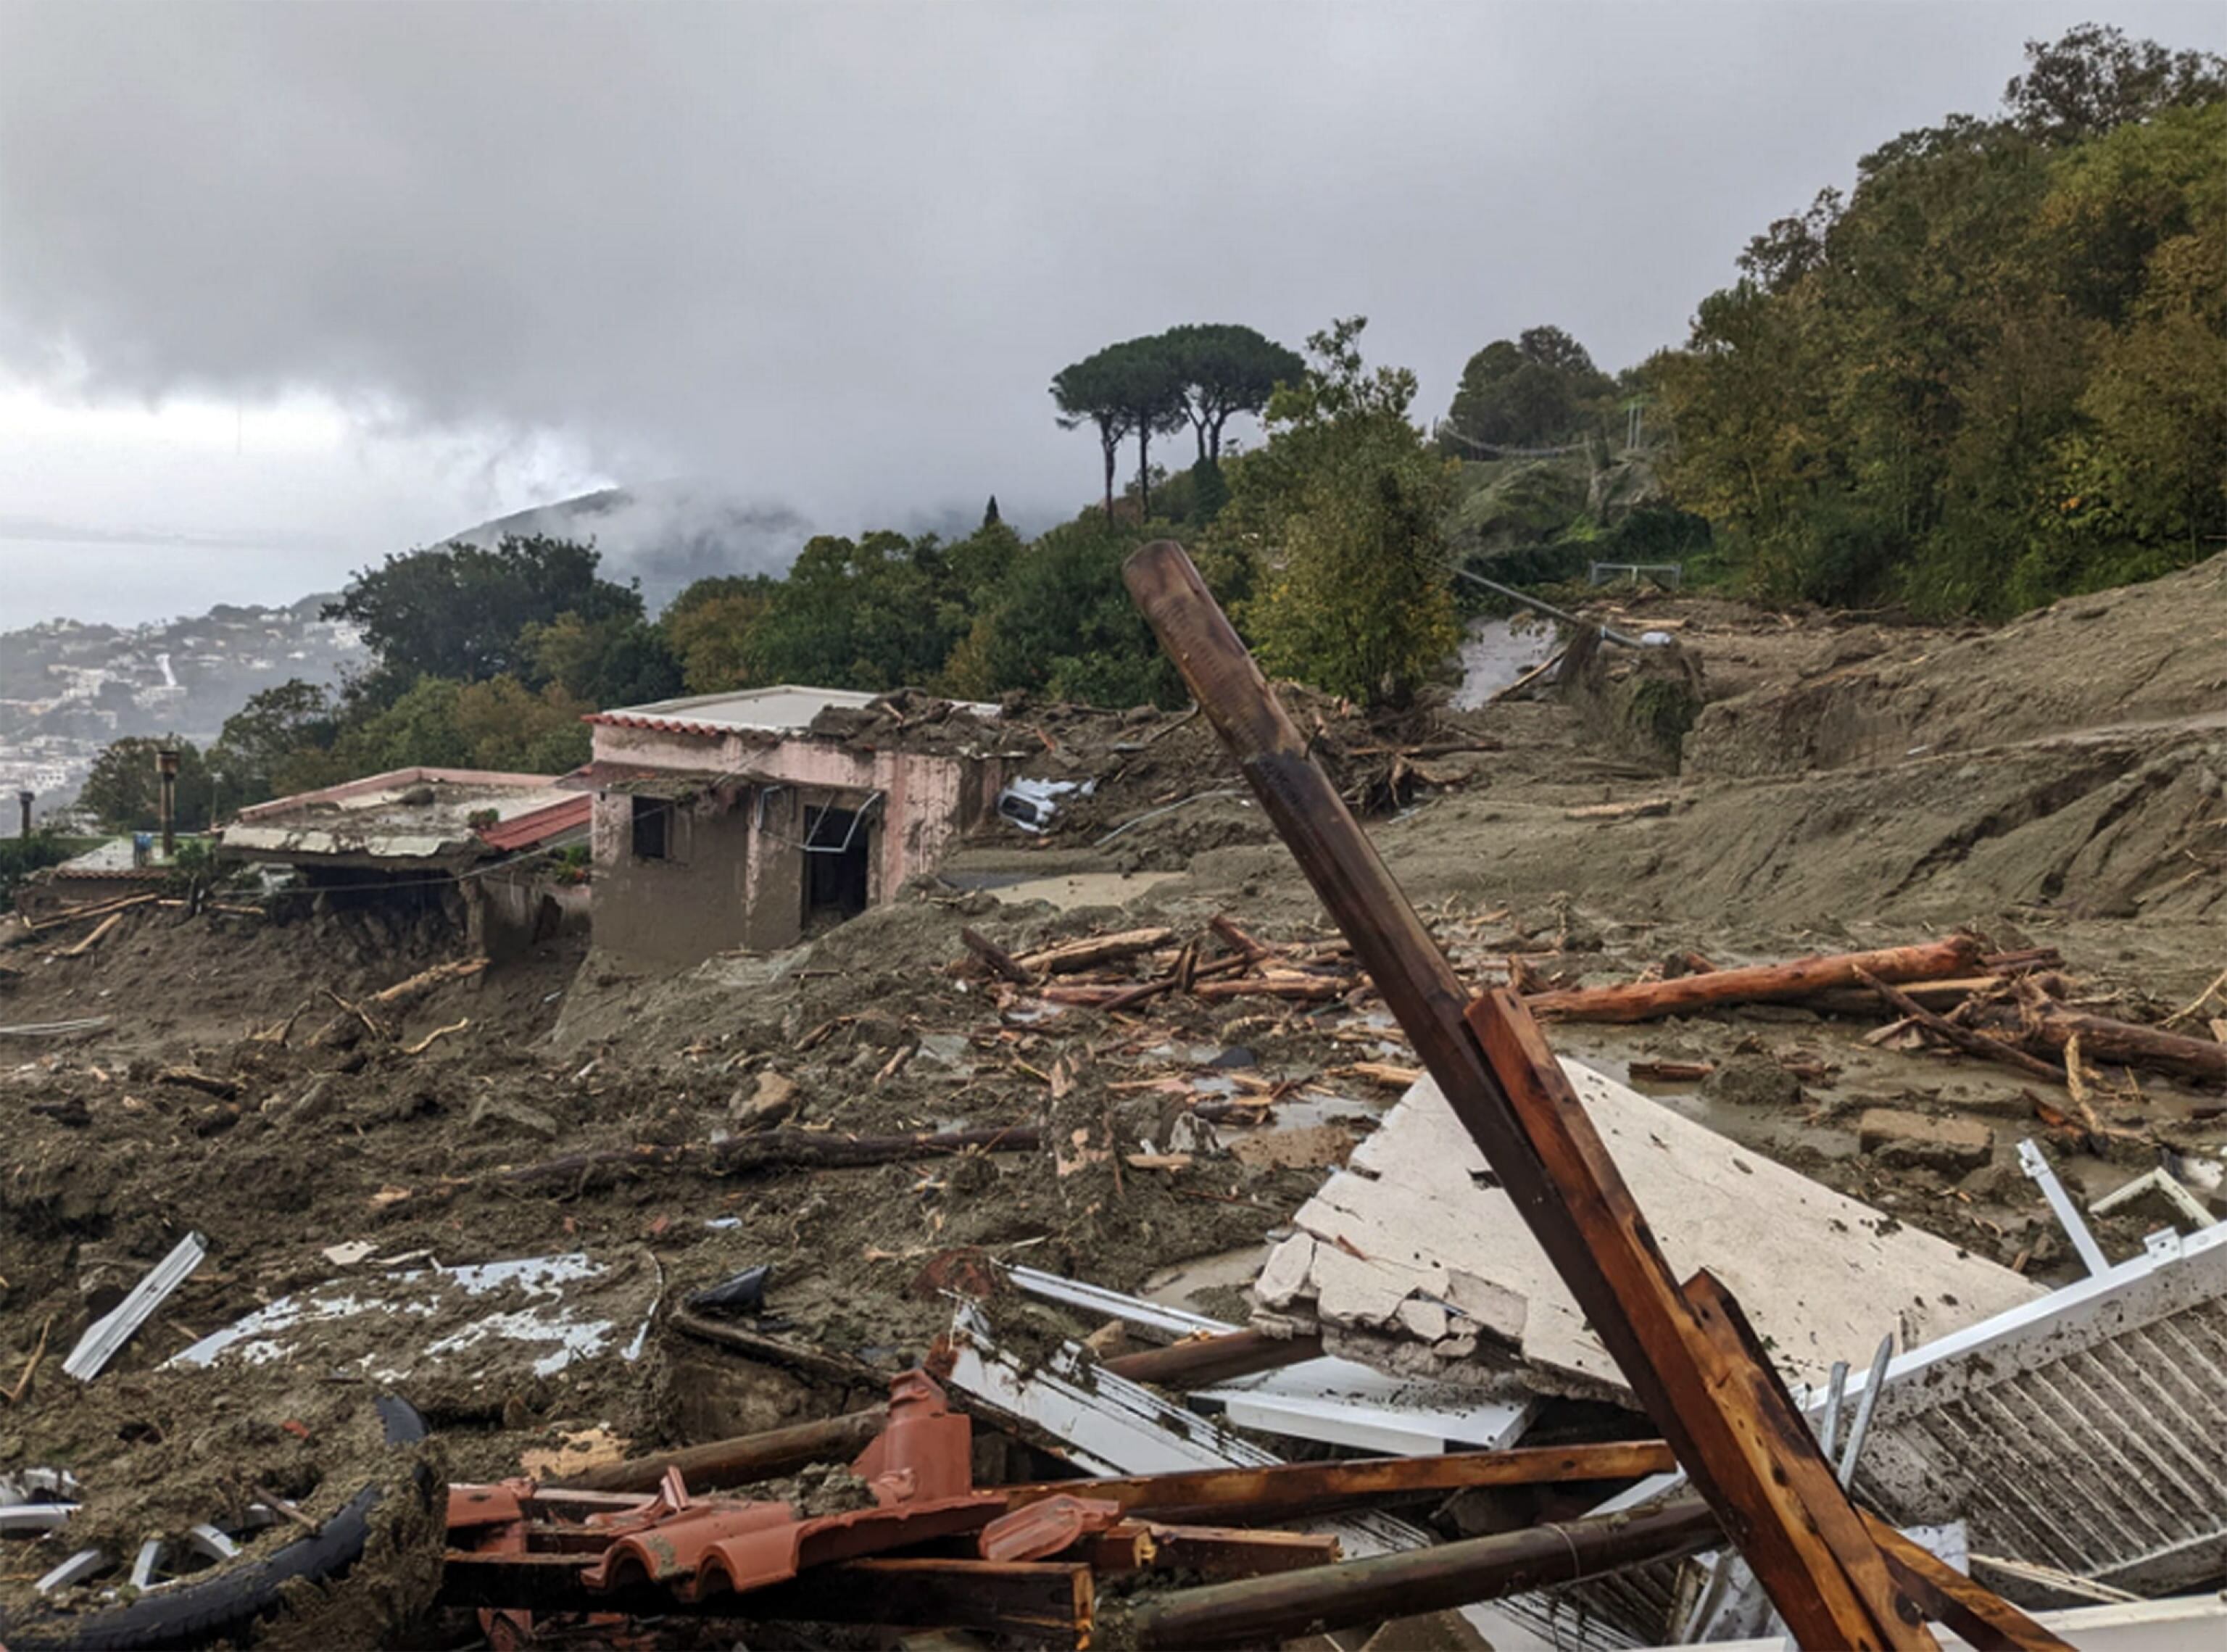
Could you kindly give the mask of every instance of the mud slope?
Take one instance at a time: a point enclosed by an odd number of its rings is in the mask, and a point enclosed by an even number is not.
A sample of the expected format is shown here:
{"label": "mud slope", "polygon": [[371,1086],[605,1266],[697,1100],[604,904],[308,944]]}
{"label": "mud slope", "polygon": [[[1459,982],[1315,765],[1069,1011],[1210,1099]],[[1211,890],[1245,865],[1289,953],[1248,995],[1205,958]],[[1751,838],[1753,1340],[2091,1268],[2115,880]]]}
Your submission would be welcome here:
{"label": "mud slope", "polygon": [[1871,658],[1815,669],[1793,684],[1763,687],[1707,707],[1684,746],[1689,775],[1752,775],[1892,762],[1912,752],[1968,751],[2078,730],[2186,721],[2227,724],[2227,554],[2150,584],[2064,600],[1992,631],[1946,638],[1930,631]]}

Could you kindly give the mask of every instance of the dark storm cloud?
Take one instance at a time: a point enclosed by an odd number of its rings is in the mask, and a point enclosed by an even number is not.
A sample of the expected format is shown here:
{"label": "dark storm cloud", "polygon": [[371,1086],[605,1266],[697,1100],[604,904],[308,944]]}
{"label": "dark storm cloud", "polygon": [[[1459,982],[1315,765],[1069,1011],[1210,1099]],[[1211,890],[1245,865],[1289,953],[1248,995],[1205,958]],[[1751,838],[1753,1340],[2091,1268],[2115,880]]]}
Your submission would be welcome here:
{"label": "dark storm cloud", "polygon": [[[1058,367],[1105,341],[1186,320],[1243,320],[1293,343],[1336,313],[1369,313],[1372,354],[1420,370],[1426,411],[1442,409],[1464,356],[1490,338],[1553,320],[1617,367],[1672,341],[1745,239],[1901,128],[1994,103],[2026,35],[2061,33],[2087,5],[1883,6],[915,5],[7,4],[0,16],[0,363],[24,371],[68,354],[108,393],[329,392],[436,424],[567,431],[617,476],[689,475],[836,526],[1000,496],[1011,509],[1080,504],[1096,487],[1088,442],[1053,430],[1044,385]],[[2227,29],[2208,7],[2120,6],[2112,20],[2177,44],[2217,46]]]}

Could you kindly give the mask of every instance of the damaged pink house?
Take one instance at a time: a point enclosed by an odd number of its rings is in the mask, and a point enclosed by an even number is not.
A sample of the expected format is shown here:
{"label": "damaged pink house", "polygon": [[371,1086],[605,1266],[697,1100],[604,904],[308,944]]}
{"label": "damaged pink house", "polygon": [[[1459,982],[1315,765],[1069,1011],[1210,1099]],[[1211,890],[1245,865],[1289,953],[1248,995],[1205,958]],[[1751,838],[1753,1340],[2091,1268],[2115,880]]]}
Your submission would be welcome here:
{"label": "damaged pink house", "polygon": [[592,761],[565,783],[592,793],[593,929],[598,947],[647,962],[680,965],[730,949],[772,950],[793,945],[814,929],[894,898],[910,877],[933,871],[955,840],[995,813],[1006,768],[995,708],[814,688],[783,686],[680,698],[603,711],[592,716]]}

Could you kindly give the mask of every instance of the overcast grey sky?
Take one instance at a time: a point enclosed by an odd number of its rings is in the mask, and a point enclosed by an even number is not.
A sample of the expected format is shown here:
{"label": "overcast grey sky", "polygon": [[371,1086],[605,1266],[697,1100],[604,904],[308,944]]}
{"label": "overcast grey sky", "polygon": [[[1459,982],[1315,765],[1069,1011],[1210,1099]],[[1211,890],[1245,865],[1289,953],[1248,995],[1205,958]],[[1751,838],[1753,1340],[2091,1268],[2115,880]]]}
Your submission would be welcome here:
{"label": "overcast grey sky", "polygon": [[[1052,425],[1049,377],[1100,344],[1187,320],[1244,321],[1292,344],[1336,314],[1367,313],[1371,356],[1418,369],[1425,411],[1441,411],[1466,355],[1491,338],[1552,321],[1613,368],[1674,341],[1748,237],[1904,128],[1995,105],[2025,41],[2096,17],[2178,46],[2227,47],[2227,6],[2149,3],[260,3],[0,1],[0,515],[110,532],[228,534],[286,554],[194,567],[212,599],[312,590],[370,555],[600,481],[693,475],[841,531],[981,501],[1063,515],[1094,494],[1094,446]],[[114,585],[1,540],[0,626],[29,617],[4,587],[117,604]]]}

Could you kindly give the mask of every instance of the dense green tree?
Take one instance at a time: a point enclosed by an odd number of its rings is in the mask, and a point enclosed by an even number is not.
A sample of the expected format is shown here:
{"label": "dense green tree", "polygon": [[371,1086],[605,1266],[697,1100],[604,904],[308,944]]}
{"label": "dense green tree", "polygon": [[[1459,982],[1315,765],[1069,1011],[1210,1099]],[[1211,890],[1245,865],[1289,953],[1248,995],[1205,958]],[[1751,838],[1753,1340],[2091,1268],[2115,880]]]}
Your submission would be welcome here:
{"label": "dense green tree", "polygon": [[1107,515],[1114,515],[1116,457],[1120,443],[1133,434],[1139,447],[1134,494],[1147,514],[1153,488],[1149,449],[1153,437],[1192,427],[1200,459],[1220,459],[1227,421],[1239,412],[1260,413],[1279,384],[1297,380],[1305,366],[1299,355],[1247,327],[1231,324],[1188,324],[1107,347],[1056,374],[1051,386],[1062,428],[1094,427],[1102,444]]}
{"label": "dense green tree", "polygon": [[1448,415],[1446,431],[1458,447],[1472,450],[1550,447],[1566,443],[1579,432],[1616,388],[1579,342],[1558,327],[1542,326],[1525,330],[1516,341],[1495,340],[1467,362]]}
{"label": "dense green tree", "polygon": [[388,557],[380,567],[361,571],[323,615],[357,624],[380,662],[377,692],[400,692],[418,676],[433,675],[468,681],[533,669],[526,631],[570,615],[589,628],[641,618],[639,591],[598,577],[599,554],[592,545],[539,535],[507,536],[492,548],[458,543]]}
{"label": "dense green tree", "polygon": [[537,691],[507,675],[468,683],[451,679],[422,676],[391,703],[362,717],[343,730],[327,760],[334,780],[421,766],[558,775],[588,759],[590,734],[581,718],[596,708],[552,683]]}
{"label": "dense green tree", "polygon": [[954,651],[946,680],[951,691],[981,698],[1013,688],[1085,703],[1122,706],[1147,702],[1174,705],[1182,700],[1182,686],[1123,584],[1120,567],[1127,554],[1151,535],[1141,525],[1112,522],[1094,513],[1052,530],[1017,555],[993,606],[984,610]]}
{"label": "dense green tree", "polygon": [[602,708],[635,705],[678,695],[684,685],[684,666],[663,630],[634,616],[615,616],[592,623],[569,611],[550,622],[529,624],[520,635],[520,651],[526,663],[520,679],[533,688],[556,682],[572,698]]}
{"label": "dense green tree", "polygon": [[2072,29],[2055,42],[2027,41],[2027,68],[2008,83],[2004,96],[2013,122],[2024,134],[2046,142],[2068,143],[2106,133],[2122,124],[2147,118],[2167,108],[2217,102],[2227,90],[2218,56],[2190,50],[2173,52],[2154,41],[2130,41],[2118,28],[2087,23]]}
{"label": "dense green tree", "polygon": [[1261,414],[1279,384],[1296,382],[1304,373],[1305,362],[1298,354],[1270,340],[1252,328],[1232,324],[1185,324],[1160,335],[1161,346],[1181,384],[1186,417],[1196,436],[1198,460],[1219,462],[1226,423],[1236,413]]}
{"label": "dense green tree", "polygon": [[27,835],[0,839],[0,911],[12,910],[15,891],[31,873],[72,858],[77,849],[51,829],[41,828]]}
{"label": "dense green tree", "polygon": [[669,647],[681,662],[684,690],[690,693],[705,693],[751,686],[751,637],[756,626],[775,603],[781,583],[769,575],[759,575],[706,577],[688,586],[667,608],[659,622]]}
{"label": "dense green tree", "polygon": [[202,753],[192,742],[172,737],[126,737],[111,743],[99,755],[79,794],[78,804],[109,830],[118,832],[159,830],[161,793],[156,753],[165,746],[176,749],[180,759],[174,794],[175,830],[197,832],[208,827],[216,802],[212,775]]}
{"label": "dense green tree", "polygon": [[341,730],[340,711],[332,694],[322,686],[296,679],[255,693],[224,725],[208,756],[209,767],[220,777],[227,807],[236,808],[292,792],[305,754],[329,752]]}
{"label": "dense green tree", "polygon": [[1773,225],[1746,250],[1736,284],[1702,301],[1688,348],[1653,360],[1644,373],[1677,437],[1665,475],[1680,504],[1708,518],[1732,562],[1762,590],[1841,603],[1901,599],[1928,613],[2004,614],[2087,586],[2157,573],[2199,556],[2227,528],[2221,433],[2227,337],[2217,257],[2227,195],[2227,106],[2218,96],[2219,62],[2089,29],[2029,49],[2030,72],[2013,83],[2005,118],[1956,118],[1892,140],[1861,160],[1855,189]]}
{"label": "dense green tree", "polygon": [[751,631],[747,663],[753,681],[763,683],[794,682],[875,692],[927,683],[938,673],[967,621],[954,596],[945,549],[933,535],[909,540],[899,533],[869,533],[859,539],[820,535],[807,543]]}
{"label": "dense green tree", "polygon": [[1114,513],[1114,485],[1120,447],[1134,427],[1132,406],[1111,351],[1102,351],[1061,370],[1053,379],[1050,390],[1058,409],[1057,422],[1062,429],[1075,430],[1088,425],[1095,431],[1101,447],[1105,513],[1110,521]]}
{"label": "dense green tree", "polygon": [[1270,437],[1266,446],[1235,469],[1230,503],[1217,526],[1217,538],[1254,561],[1253,595],[1239,605],[1238,615],[1267,669],[1369,704],[1403,705],[1447,660],[1459,637],[1441,524],[1451,499],[1451,470],[1408,418],[1417,382],[1410,370],[1365,367],[1359,345],[1365,317],[1342,320],[1309,339],[1309,363],[1303,379],[1279,390],[1267,409]]}

